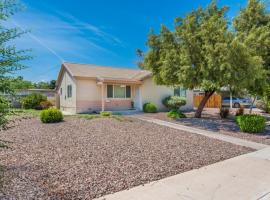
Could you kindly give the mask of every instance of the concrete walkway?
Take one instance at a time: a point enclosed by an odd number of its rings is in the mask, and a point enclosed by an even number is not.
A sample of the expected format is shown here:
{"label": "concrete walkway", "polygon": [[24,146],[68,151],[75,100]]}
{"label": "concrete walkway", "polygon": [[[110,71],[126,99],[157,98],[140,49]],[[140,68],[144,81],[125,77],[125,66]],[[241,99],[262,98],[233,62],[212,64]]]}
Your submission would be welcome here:
{"label": "concrete walkway", "polygon": [[99,198],[99,200],[176,200],[240,200],[270,200],[270,148],[266,148],[258,151],[240,156],[214,164],[195,170],[190,171],[147,184],[143,186],[140,186],[103,197]]}
{"label": "concrete walkway", "polygon": [[262,144],[246,140],[229,136],[214,132],[192,127],[178,124],[170,122],[152,118],[143,116],[141,115],[134,115],[133,117],[138,119],[164,126],[165,126],[179,130],[181,130],[183,131],[197,134],[216,139],[220,140],[234,144],[252,148],[256,150],[264,149],[265,148],[269,147],[269,145]]}

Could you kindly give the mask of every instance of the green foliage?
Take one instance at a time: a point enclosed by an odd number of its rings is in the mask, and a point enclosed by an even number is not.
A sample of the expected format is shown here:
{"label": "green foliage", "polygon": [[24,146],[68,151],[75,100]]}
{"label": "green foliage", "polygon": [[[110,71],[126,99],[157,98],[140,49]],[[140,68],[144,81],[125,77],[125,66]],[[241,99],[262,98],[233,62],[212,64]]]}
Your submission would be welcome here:
{"label": "green foliage", "polygon": [[20,62],[22,61],[30,59],[31,57],[27,55],[28,50],[18,50],[14,44],[12,44],[12,41],[16,39],[25,33],[25,32],[17,28],[9,28],[9,26],[5,26],[5,24],[8,24],[7,21],[11,17],[18,11],[21,9],[21,5],[15,0],[6,0],[4,1],[0,1],[0,53],[1,57],[0,66],[0,76],[2,77],[9,73],[11,73],[22,69],[26,67]]}
{"label": "green foliage", "polygon": [[180,110],[176,109],[175,109],[171,110],[171,111],[167,113],[167,117],[174,119],[182,118],[186,118],[185,114],[183,114]]}
{"label": "green foliage", "polygon": [[236,117],[236,123],[238,124],[240,128],[243,132],[254,133],[259,133],[263,132],[266,126],[266,121],[265,117],[258,115],[241,115]]}
{"label": "green foliage", "polygon": [[55,123],[63,121],[63,115],[61,111],[57,109],[53,108],[49,108],[51,109],[43,110],[40,114],[40,120],[44,123]]}
{"label": "green foliage", "polygon": [[33,83],[35,84],[33,84],[35,88],[42,89],[55,89],[56,84],[56,80],[52,80],[48,82],[41,81],[43,82]]}
{"label": "green foliage", "polygon": [[131,121],[130,119],[119,114],[109,115],[108,114],[104,116],[104,115],[88,114],[80,114],[78,115],[81,119],[82,118],[89,120],[101,118],[110,118],[115,119],[122,122],[123,121]]}
{"label": "green foliage", "polygon": [[112,116],[112,112],[107,111],[104,111],[100,112],[100,115],[104,117],[107,117]]}
{"label": "green foliage", "polygon": [[221,107],[220,109],[220,113],[219,113],[221,118],[227,118],[229,114],[229,109],[227,108]]}
{"label": "green foliage", "polygon": [[37,93],[33,93],[21,99],[22,108],[25,109],[42,109],[41,104],[42,103],[40,102],[47,101],[47,97],[44,95]]}
{"label": "green foliage", "polygon": [[169,109],[178,109],[182,106],[186,105],[186,98],[178,96],[170,96],[166,97],[166,98],[162,100],[163,105]]}
{"label": "green foliage", "polygon": [[50,101],[46,100],[47,101],[41,101],[40,104],[41,109],[47,109],[52,107],[53,105]]}
{"label": "green foliage", "polygon": [[0,2],[0,58],[1,56],[0,65],[0,92],[8,93],[12,93],[14,88],[13,89],[13,84],[10,80],[9,74],[13,73],[26,67],[22,62],[31,58],[32,57],[28,56],[29,50],[18,50],[13,42],[15,40],[24,34],[25,34],[25,31],[22,31],[18,28],[10,28],[7,21],[17,12],[21,9],[21,5],[15,0],[5,0]]}
{"label": "green foliage", "polygon": [[263,99],[257,101],[256,106],[258,108],[268,113],[270,112],[270,101],[264,97],[265,98],[261,98]]}
{"label": "green foliage", "polygon": [[156,113],[157,112],[157,108],[156,105],[150,102],[146,103],[143,105],[143,111],[146,113]]}
{"label": "green foliage", "polygon": [[[224,87],[229,87],[235,90],[245,89],[246,85],[254,85],[256,81],[265,75],[262,65],[262,58],[256,54],[234,35],[236,35],[229,27],[230,22],[226,16],[227,7],[220,8],[216,5],[216,1],[214,1],[206,8],[199,8],[186,15],[185,18],[177,18],[175,21],[175,29],[171,31],[163,25],[160,32],[156,34],[152,31],[149,35],[147,44],[150,50],[145,54],[143,64],[144,68],[152,71],[155,80],[158,84],[170,86],[180,85],[185,88],[189,89],[200,88],[210,95]],[[199,116],[205,104],[198,108]]]}
{"label": "green foliage", "polygon": [[262,62],[264,69],[268,71],[268,81],[265,77],[255,79],[255,84],[248,82],[244,83],[249,93],[254,96],[263,95],[264,91],[266,87],[265,85],[269,85],[269,81],[270,57],[270,12],[266,8],[264,1],[258,0],[249,0],[247,6],[241,10],[239,15],[234,19],[233,23],[236,33],[237,40],[239,40],[246,46],[250,49],[252,54],[256,56],[260,56],[263,62]]}
{"label": "green foliage", "polygon": [[81,118],[89,120],[96,119],[102,117],[100,115],[92,114],[79,114],[78,117]]}
{"label": "green foliage", "polygon": [[9,111],[10,106],[8,101],[4,98],[0,96],[0,129],[5,128],[5,124],[6,125],[8,121],[7,116],[9,114],[10,110]]}

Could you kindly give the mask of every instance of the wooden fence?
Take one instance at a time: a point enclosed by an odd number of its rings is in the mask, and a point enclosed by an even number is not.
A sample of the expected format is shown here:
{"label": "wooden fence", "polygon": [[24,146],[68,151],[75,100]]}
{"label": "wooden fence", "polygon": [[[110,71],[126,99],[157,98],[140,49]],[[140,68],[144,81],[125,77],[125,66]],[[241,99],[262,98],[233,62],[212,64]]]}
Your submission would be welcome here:
{"label": "wooden fence", "polygon": [[[219,108],[221,107],[222,99],[221,95],[217,94],[213,94],[207,102],[205,106],[207,108]],[[202,95],[194,95],[193,100],[194,107],[198,107],[200,103],[204,96]]]}

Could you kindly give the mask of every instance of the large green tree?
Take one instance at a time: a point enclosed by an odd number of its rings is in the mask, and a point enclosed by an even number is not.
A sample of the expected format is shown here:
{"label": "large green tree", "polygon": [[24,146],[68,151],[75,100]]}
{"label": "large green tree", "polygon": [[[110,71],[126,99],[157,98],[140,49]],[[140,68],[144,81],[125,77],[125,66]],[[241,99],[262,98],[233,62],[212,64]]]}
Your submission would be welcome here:
{"label": "large green tree", "polygon": [[[16,0],[1,0],[0,3],[0,92],[11,93],[12,91],[12,87],[10,83],[10,75],[15,72],[26,67],[21,62],[31,58],[27,54],[28,50],[21,50],[17,49],[16,45],[14,42],[14,40],[26,32],[20,30],[17,28],[10,28],[9,26],[5,26],[9,21],[12,16],[22,7]],[[3,97],[0,97],[0,128],[4,126],[7,121],[6,116],[8,112],[8,105]]]}
{"label": "large green tree", "polygon": [[147,42],[149,49],[144,58],[143,67],[152,71],[154,78],[158,84],[170,86],[181,86],[190,89],[199,88],[205,90],[205,95],[196,112],[195,117],[200,117],[203,109],[208,99],[216,92],[225,87],[235,90],[242,88],[242,83],[248,80],[250,84],[254,84],[255,80],[263,76],[262,62],[260,57],[252,54],[249,49],[241,41],[237,40],[234,33],[229,29],[226,15],[227,7],[218,7],[215,0],[205,9],[200,8],[188,14],[183,18],[178,17],[175,21],[175,29],[171,31],[163,25],[159,34],[155,34],[151,31]]}
{"label": "large green tree", "polygon": [[266,6],[263,1],[257,0],[249,0],[247,6],[241,10],[239,14],[235,19],[233,23],[236,33],[238,39],[242,42],[250,49],[253,54],[261,57],[263,62],[263,68],[267,71],[268,75],[268,79],[258,79],[255,84],[250,84],[248,81],[246,87],[248,92],[256,99],[256,96],[262,96],[266,93],[268,93],[268,89],[270,86],[270,72],[269,74],[270,66],[270,12],[266,8]]}
{"label": "large green tree", "polygon": [[26,67],[22,62],[31,58],[28,54],[29,50],[22,50],[18,49],[13,41],[17,38],[23,35],[26,32],[14,27],[12,28],[5,26],[12,16],[23,7],[15,0],[2,0],[0,3],[0,92],[10,92],[11,90],[7,81],[9,81],[8,76],[13,73]]}

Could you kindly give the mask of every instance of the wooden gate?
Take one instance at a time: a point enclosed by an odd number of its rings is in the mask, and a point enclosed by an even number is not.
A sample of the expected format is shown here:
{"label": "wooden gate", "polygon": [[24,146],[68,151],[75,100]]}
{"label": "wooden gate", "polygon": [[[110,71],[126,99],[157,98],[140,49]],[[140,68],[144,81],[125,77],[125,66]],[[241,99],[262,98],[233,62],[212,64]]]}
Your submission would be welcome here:
{"label": "wooden gate", "polygon": [[[220,108],[221,106],[222,99],[221,95],[217,94],[213,94],[207,102],[205,106],[207,108]],[[194,95],[193,100],[194,107],[198,107],[200,103],[204,96],[202,95]]]}

